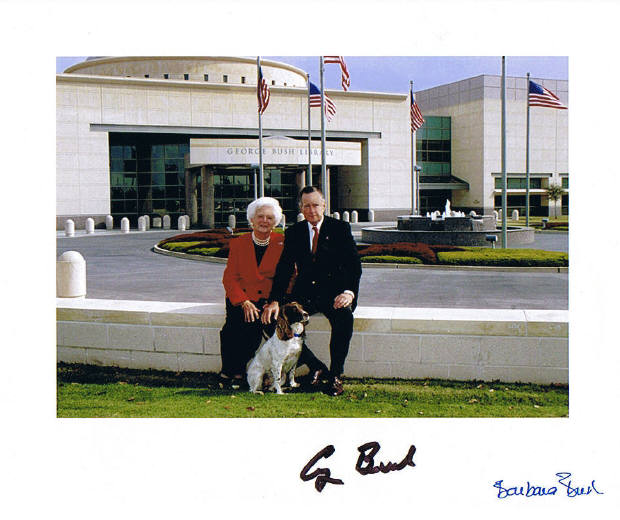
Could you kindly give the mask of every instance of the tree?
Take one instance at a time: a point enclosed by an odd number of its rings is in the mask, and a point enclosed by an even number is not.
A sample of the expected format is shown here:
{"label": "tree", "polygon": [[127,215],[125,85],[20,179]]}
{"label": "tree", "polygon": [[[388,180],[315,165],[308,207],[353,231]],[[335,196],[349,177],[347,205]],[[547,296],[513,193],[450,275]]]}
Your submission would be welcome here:
{"label": "tree", "polygon": [[[546,191],[549,201],[554,203],[554,216],[556,217],[558,216],[557,211],[557,207],[555,207],[555,202],[559,199],[564,195],[565,191],[560,185],[556,184],[550,184]],[[551,217],[551,211],[550,214]]]}

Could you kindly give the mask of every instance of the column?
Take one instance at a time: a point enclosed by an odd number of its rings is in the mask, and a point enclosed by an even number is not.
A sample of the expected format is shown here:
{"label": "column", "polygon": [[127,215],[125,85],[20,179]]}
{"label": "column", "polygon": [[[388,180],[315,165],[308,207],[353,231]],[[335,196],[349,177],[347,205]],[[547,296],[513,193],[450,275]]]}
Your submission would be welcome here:
{"label": "column", "polygon": [[201,170],[201,186],[202,198],[201,202],[202,216],[202,224],[208,228],[215,228],[215,218],[214,211],[215,207],[214,194],[214,181],[213,170],[202,165]]}

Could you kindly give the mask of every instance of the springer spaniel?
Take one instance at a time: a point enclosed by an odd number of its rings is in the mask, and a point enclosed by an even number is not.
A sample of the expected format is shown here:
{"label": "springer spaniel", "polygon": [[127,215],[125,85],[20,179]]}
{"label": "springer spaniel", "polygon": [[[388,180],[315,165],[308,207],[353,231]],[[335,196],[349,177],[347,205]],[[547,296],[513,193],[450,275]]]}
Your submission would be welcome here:
{"label": "springer spaniel", "polygon": [[294,388],[300,385],[294,380],[294,374],[297,362],[301,353],[304,329],[309,320],[309,315],[296,301],[283,306],[279,315],[275,333],[258,350],[248,366],[247,377],[250,391],[254,393],[261,393],[263,377],[268,372],[273,382],[268,390],[275,390],[277,394],[283,394],[281,387],[286,382],[286,374],[288,373],[290,384]]}

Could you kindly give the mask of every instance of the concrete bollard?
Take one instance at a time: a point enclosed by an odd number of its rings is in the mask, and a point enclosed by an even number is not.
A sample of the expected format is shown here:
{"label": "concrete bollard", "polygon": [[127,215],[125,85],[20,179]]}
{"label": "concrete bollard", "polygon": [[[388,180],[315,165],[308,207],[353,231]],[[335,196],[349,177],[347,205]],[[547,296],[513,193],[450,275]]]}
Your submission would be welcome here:
{"label": "concrete bollard", "polygon": [[332,215],[333,218],[339,220],[340,220],[340,213],[338,212],[334,212]]}
{"label": "concrete bollard", "polygon": [[190,229],[191,225],[190,223],[190,219],[189,215],[184,215],[185,219],[186,229]]}
{"label": "concrete bollard", "polygon": [[236,228],[236,218],[234,214],[230,214],[228,218],[228,227],[232,228],[232,229]]}
{"label": "concrete bollard", "polygon": [[476,217],[477,215],[475,211],[473,210],[469,212],[469,216],[472,217]]}
{"label": "concrete bollard", "polygon": [[286,218],[284,214],[282,214],[282,216],[281,220],[279,224],[281,228],[281,229],[285,229],[286,225]]}
{"label": "concrete bollard", "polygon": [[77,298],[86,296],[86,263],[83,257],[79,252],[73,251],[67,251],[62,254],[57,261],[56,267],[57,287],[57,297],[62,298]]}
{"label": "concrete bollard", "polygon": [[149,215],[144,215],[145,226],[145,230],[149,230],[151,226],[150,217]]}
{"label": "concrete bollard", "polygon": [[163,229],[165,230],[169,230],[171,227],[171,219],[169,215],[164,215],[163,218]]}
{"label": "concrete bollard", "polygon": [[185,231],[186,229],[186,221],[183,215],[182,215],[178,217],[178,221],[177,226],[179,231]]}
{"label": "concrete bollard", "polygon": [[354,209],[351,213],[351,223],[358,223],[358,212],[355,210]]}
{"label": "concrete bollard", "polygon": [[153,228],[162,228],[162,218],[160,217],[154,217],[153,220]]}
{"label": "concrete bollard", "polygon": [[138,219],[138,231],[142,232],[146,231],[146,225],[145,218],[144,216],[140,216]]}
{"label": "concrete bollard", "polygon": [[94,219],[90,218],[87,218],[86,221],[85,226],[85,230],[87,234],[93,234],[95,231],[94,223]]}
{"label": "concrete bollard", "polygon": [[123,217],[121,221],[121,232],[124,233],[129,233],[130,227],[130,223],[128,218],[127,217]]}
{"label": "concrete bollard", "polygon": [[75,234],[75,225],[73,220],[69,219],[65,221],[65,235],[68,237],[73,237]]}
{"label": "concrete bollard", "polygon": [[370,209],[368,212],[368,221],[370,222],[374,222],[375,220],[375,214],[374,210]]}
{"label": "concrete bollard", "polygon": [[519,213],[517,209],[516,209],[512,211],[512,220],[515,221],[519,220]]}
{"label": "concrete bollard", "polygon": [[342,215],[342,220],[345,222],[349,222],[350,220],[350,215],[348,211],[344,211]]}
{"label": "concrete bollard", "polygon": [[110,231],[113,230],[113,224],[114,220],[112,216],[111,215],[107,215],[105,219],[106,230]]}
{"label": "concrete bollard", "polygon": [[302,213],[299,213],[296,218],[297,222],[299,222],[303,221],[305,217],[304,216]]}

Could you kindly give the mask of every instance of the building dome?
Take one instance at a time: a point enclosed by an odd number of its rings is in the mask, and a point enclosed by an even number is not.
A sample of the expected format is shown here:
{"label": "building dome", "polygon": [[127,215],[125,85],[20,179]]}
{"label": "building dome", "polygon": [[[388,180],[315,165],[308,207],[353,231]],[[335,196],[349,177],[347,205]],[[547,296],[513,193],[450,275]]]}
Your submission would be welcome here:
{"label": "building dome", "polygon": [[[159,57],[88,57],[85,61],[72,66],[64,71],[68,74],[83,74],[88,75],[198,81],[202,82],[256,85],[257,79],[256,59],[247,57],[221,57],[201,56],[179,57],[157,56]],[[302,70],[287,64],[268,60],[261,60],[261,65],[265,79],[269,85],[300,87],[306,87],[306,73]]]}

